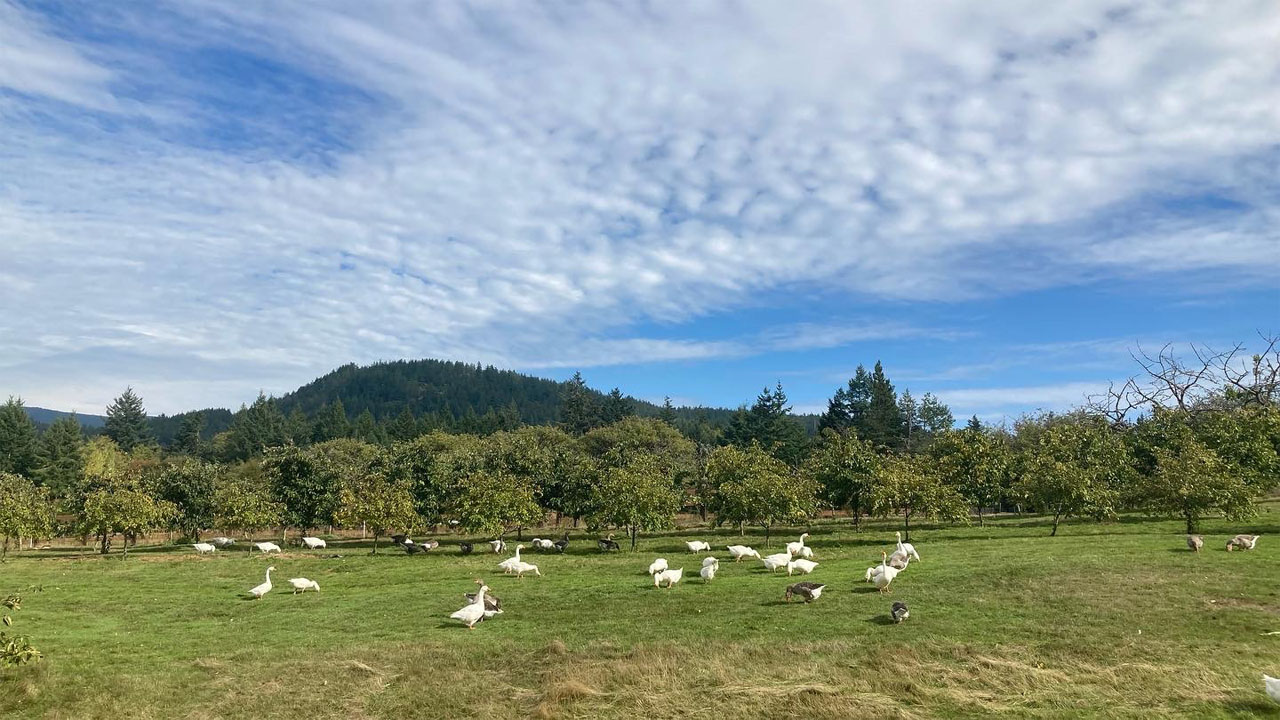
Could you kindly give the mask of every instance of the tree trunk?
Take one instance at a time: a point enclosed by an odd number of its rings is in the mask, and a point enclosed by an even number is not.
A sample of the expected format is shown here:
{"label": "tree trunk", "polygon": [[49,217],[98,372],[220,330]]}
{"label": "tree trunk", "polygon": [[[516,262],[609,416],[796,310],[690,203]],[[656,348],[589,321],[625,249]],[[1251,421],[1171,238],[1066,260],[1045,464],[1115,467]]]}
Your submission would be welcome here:
{"label": "tree trunk", "polygon": [[522,534],[523,526],[519,525],[517,525],[517,542],[522,541]]}
{"label": "tree trunk", "polygon": [[904,540],[910,543],[910,527],[909,523],[910,517],[910,513],[907,511],[904,515]]}
{"label": "tree trunk", "polygon": [[983,509],[981,505],[978,505],[977,510],[978,518],[980,527],[984,526],[984,522]]}
{"label": "tree trunk", "polygon": [[765,541],[765,546],[767,547],[769,546],[770,530],[770,525],[765,525],[766,532]]}
{"label": "tree trunk", "polygon": [[1051,537],[1055,537],[1058,530],[1061,514],[1061,510],[1055,512],[1053,524],[1051,533]]}
{"label": "tree trunk", "polygon": [[631,543],[631,550],[633,553],[636,549],[637,540],[638,528],[633,525],[630,529]]}
{"label": "tree trunk", "polygon": [[3,548],[0,552],[0,562],[4,562],[7,557],[7,553],[9,545],[9,537],[5,536],[3,544]]}
{"label": "tree trunk", "polygon": [[1189,511],[1183,513],[1186,521],[1186,530],[1187,534],[1194,534],[1196,531],[1196,519]]}
{"label": "tree trunk", "polygon": [[378,535],[375,531],[373,538],[374,544],[373,542],[373,547],[372,554],[376,555],[378,539]]}
{"label": "tree trunk", "polygon": [[101,547],[100,554],[105,555],[108,553],[109,547],[109,542],[107,533],[104,531],[101,537]]}

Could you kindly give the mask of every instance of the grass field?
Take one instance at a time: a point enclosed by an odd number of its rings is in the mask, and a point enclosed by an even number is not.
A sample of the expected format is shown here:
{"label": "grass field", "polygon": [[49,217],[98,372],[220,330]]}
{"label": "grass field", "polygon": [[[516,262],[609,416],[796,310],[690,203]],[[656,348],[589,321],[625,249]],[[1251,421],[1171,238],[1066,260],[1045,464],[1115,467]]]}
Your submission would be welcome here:
{"label": "grass field", "polygon": [[[814,605],[782,602],[785,574],[769,575],[758,562],[733,564],[722,549],[739,535],[694,528],[642,539],[640,552],[601,555],[587,534],[576,535],[567,555],[530,554],[546,576],[518,580],[494,571],[500,557],[486,552],[464,557],[446,543],[436,554],[408,556],[398,551],[373,556],[358,542],[330,545],[340,560],[296,549],[274,558],[276,590],[260,601],[241,599],[261,578],[268,560],[239,550],[202,558],[186,547],[142,549],[124,560],[65,550],[28,552],[0,566],[0,592],[22,591],[24,602],[13,629],[28,634],[47,657],[41,664],[0,672],[0,716],[59,718],[372,718],[669,717],[734,713],[741,717],[1145,717],[1220,718],[1280,715],[1262,691],[1260,673],[1280,674],[1280,635],[1263,635],[1280,628],[1280,506],[1273,504],[1249,524],[1206,523],[1206,551],[1189,553],[1178,523],[1128,518],[1108,524],[1069,524],[1053,539],[1039,518],[1001,518],[985,526],[923,527],[911,535],[924,560],[901,574],[886,597],[861,581],[862,573],[893,542],[892,526],[875,522],[854,533],[845,522],[819,522],[810,539],[820,565],[810,578],[831,585]],[[507,612],[469,632],[446,617],[461,606],[474,577],[485,578]],[[683,539],[711,539],[722,559],[720,576],[709,586],[696,577],[700,559],[684,552]],[[685,582],[670,591],[654,589],[644,569],[658,554],[687,569]],[[1243,530],[1264,534],[1254,552],[1224,552],[1225,538]],[[292,596],[286,580],[299,575],[319,580],[323,592]],[[887,611],[893,599],[909,602],[912,617],[902,625],[888,624]]]}

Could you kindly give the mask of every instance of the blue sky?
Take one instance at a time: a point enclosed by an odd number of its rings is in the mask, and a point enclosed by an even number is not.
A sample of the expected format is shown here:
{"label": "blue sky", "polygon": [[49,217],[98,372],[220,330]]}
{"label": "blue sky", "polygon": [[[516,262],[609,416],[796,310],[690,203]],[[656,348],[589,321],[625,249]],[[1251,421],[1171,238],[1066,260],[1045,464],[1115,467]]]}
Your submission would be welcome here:
{"label": "blue sky", "polygon": [[232,405],[291,389],[343,363],[424,356],[477,361],[563,379],[579,368],[591,384],[651,399],[734,407],[780,379],[798,410],[817,410],[858,364],[881,360],[898,387],[940,395],[960,415],[996,420],[1039,408],[1062,409],[1133,371],[1132,349],[1195,342],[1221,347],[1280,330],[1280,53],[1280,7],[1273,2],[975,2],[928,6],[871,2],[477,2],[69,3],[0,1],[0,307],[0,390],[39,406],[94,412],[131,384],[154,412]]}

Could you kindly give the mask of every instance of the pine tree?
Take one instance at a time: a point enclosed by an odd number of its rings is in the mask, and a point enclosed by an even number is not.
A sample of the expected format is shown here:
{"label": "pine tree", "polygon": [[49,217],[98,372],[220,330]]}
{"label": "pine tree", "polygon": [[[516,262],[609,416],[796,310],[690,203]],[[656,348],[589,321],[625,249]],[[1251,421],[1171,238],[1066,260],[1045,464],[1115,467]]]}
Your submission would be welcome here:
{"label": "pine tree", "polygon": [[73,414],[54,422],[41,437],[39,462],[40,466],[35,475],[40,484],[48,488],[55,497],[65,498],[69,496],[80,482],[83,474],[84,460],[82,452],[83,437],[80,425]]}
{"label": "pine tree", "polygon": [[580,372],[575,372],[574,376],[565,384],[562,394],[560,425],[567,432],[574,435],[582,435],[600,424],[600,409],[591,391],[586,385]]}
{"label": "pine tree", "polygon": [[201,434],[205,421],[203,413],[199,412],[193,412],[185,415],[179,430],[174,439],[173,450],[193,456],[198,456],[201,448]]}
{"label": "pine tree", "polygon": [[374,418],[371,412],[366,408],[357,418],[352,427],[353,437],[372,444],[379,444],[381,441],[381,436]]}
{"label": "pine tree", "polygon": [[877,361],[870,379],[870,401],[865,418],[865,429],[858,434],[878,445],[890,448],[896,448],[901,446],[904,435],[905,424],[898,406],[896,393],[892,384],[884,373],[881,363]]}
{"label": "pine tree", "polygon": [[982,432],[983,428],[983,425],[980,420],[975,414],[969,420],[966,426],[966,430],[973,432]]}
{"label": "pine tree", "polygon": [[262,453],[267,448],[288,445],[289,439],[286,433],[285,419],[275,400],[260,392],[259,396],[251,406],[241,409],[237,414],[228,433],[225,455],[227,460],[244,460]]}
{"label": "pine tree", "polygon": [[954,424],[954,418],[949,408],[930,393],[925,393],[921,399],[918,413],[920,425],[928,431],[931,435],[936,436],[952,428]]}
{"label": "pine tree", "polygon": [[321,442],[350,436],[350,426],[343,403],[341,399],[336,399],[333,403],[322,406],[316,416],[313,437],[314,442]]}
{"label": "pine tree", "polygon": [[671,400],[670,396],[665,396],[663,405],[658,417],[662,421],[667,424],[674,427],[676,426],[676,415]]}
{"label": "pine tree", "polygon": [[627,417],[634,415],[635,411],[631,399],[623,396],[619,388],[615,387],[604,399],[600,412],[600,421],[603,426],[618,422]]}
{"label": "pine tree", "polygon": [[863,366],[859,365],[856,369],[854,377],[850,378],[845,387],[838,389],[828,403],[828,409],[819,420],[819,430],[831,429],[841,433],[852,427],[862,434],[866,429],[866,417],[871,405],[872,391],[872,380]]}
{"label": "pine tree", "polygon": [[799,464],[807,440],[803,427],[791,417],[788,398],[779,381],[774,389],[764,388],[750,409],[739,408],[725,432],[725,440],[730,444],[745,449],[756,443],[776,458],[791,465]]}
{"label": "pine tree", "polygon": [[309,444],[313,433],[312,423],[301,409],[295,406],[286,419],[286,434],[294,446],[303,446]]}
{"label": "pine tree", "polygon": [[0,407],[0,472],[6,472],[22,476],[30,479],[37,465],[37,441],[36,426],[25,410],[22,400],[11,396],[5,404]]}
{"label": "pine tree", "polygon": [[105,435],[113,440],[122,451],[129,452],[141,445],[147,444],[152,438],[144,406],[142,401],[129,386],[106,410]]}
{"label": "pine tree", "polygon": [[919,408],[909,389],[905,389],[898,400],[898,408],[903,421],[904,433],[904,444],[907,451],[913,451],[919,444]]}
{"label": "pine tree", "polygon": [[407,404],[392,422],[388,424],[386,431],[390,440],[394,442],[405,442],[414,439],[418,434],[418,424]]}

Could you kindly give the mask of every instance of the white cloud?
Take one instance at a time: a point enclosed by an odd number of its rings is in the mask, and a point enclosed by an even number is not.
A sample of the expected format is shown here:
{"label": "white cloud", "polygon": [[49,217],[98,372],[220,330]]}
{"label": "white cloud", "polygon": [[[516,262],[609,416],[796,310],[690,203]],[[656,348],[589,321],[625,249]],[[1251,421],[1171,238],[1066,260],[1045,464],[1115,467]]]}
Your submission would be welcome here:
{"label": "white cloud", "polygon": [[[0,320],[0,356],[35,363],[75,348],[129,347],[154,356],[190,356],[241,367],[242,399],[271,377],[297,385],[318,368],[379,358],[437,356],[540,368],[739,354],[743,342],[778,350],[835,346],[872,337],[912,337],[909,327],[794,328],[779,336],[715,341],[619,337],[640,322],[670,323],[751,305],[764,293],[802,287],[881,300],[959,299],[1062,285],[1098,277],[1212,269],[1255,281],[1280,272],[1271,176],[1247,163],[1280,140],[1279,9],[1273,3],[1139,3],[1121,14],[1109,3],[984,2],[933,7],[817,1],[800,6],[762,2],[579,6],[520,4],[492,8],[450,3],[184,3],[170,15],[125,6],[83,22],[131,37],[127,43],[93,42],[50,31],[29,11],[0,3],[0,82],[21,94],[0,96],[0,279],[0,305],[27,309]],[[219,47],[260,57],[296,73],[260,98],[277,112],[207,104],[207,94],[243,90],[151,54],[150,43],[176,53]],[[1124,223],[1153,199],[1209,191],[1232,197],[1236,211]],[[51,397],[70,376],[21,376],[0,376],[34,397]],[[229,403],[223,387],[185,393],[185,403]],[[339,136],[337,145],[317,144],[326,131]],[[343,93],[307,83],[339,82]],[[145,103],[137,87],[159,87]]]}

